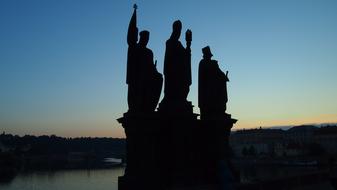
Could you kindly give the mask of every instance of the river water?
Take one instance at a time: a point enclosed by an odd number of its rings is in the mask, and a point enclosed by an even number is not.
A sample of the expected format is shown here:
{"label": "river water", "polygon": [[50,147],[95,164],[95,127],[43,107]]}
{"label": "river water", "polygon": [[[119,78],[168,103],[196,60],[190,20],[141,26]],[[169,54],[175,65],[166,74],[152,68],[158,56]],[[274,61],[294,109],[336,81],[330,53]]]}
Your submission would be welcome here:
{"label": "river water", "polygon": [[[118,177],[124,175],[124,167],[119,167],[108,169],[80,170],[70,170],[48,171],[21,172],[10,181],[5,183],[0,183],[0,190],[118,190]],[[285,176],[294,175],[297,173],[306,173],[315,170],[315,168],[304,168],[292,167],[288,168],[262,167],[249,167],[240,169],[242,183],[254,181],[258,179],[270,179]],[[313,188],[302,188],[307,190],[310,189],[332,190],[333,188],[327,183],[309,185]]]}
{"label": "river water", "polygon": [[118,176],[122,176],[124,172],[124,168],[120,167],[118,168],[106,169],[84,170],[74,170],[52,171],[41,171],[35,172],[19,173],[14,179],[9,182],[5,183],[0,183],[0,190],[94,190],[118,190]]}

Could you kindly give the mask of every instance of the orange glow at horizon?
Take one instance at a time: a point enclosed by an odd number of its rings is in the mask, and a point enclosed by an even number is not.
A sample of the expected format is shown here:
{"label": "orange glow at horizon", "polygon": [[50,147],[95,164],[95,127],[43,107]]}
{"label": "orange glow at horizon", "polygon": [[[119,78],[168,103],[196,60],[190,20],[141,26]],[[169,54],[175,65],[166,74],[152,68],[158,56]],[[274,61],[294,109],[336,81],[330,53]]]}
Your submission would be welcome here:
{"label": "orange glow at horizon", "polygon": [[233,130],[246,129],[262,127],[284,126],[292,126],[308,124],[316,124],[333,123],[337,123],[337,114],[323,114],[325,115],[321,115],[310,117],[306,117],[289,119],[289,118],[285,119],[269,120],[251,121],[245,120],[244,119],[238,120],[237,124],[234,124]]}

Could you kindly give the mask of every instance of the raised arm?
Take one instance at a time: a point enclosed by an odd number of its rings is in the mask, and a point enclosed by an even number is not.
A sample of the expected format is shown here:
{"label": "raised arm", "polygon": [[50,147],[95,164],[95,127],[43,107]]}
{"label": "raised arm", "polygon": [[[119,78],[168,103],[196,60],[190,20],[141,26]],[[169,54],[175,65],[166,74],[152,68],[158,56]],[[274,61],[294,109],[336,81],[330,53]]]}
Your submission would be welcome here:
{"label": "raised arm", "polygon": [[136,14],[137,6],[135,3],[133,7],[134,9],[134,11],[129,24],[127,38],[127,42],[129,46],[131,46],[136,45],[136,44],[138,40],[138,34],[137,21]]}

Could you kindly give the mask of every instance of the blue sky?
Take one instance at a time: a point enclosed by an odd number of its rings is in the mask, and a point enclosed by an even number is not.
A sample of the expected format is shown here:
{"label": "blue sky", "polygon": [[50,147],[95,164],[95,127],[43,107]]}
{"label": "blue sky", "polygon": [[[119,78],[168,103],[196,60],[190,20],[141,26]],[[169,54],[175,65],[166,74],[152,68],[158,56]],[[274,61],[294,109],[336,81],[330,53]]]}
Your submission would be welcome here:
{"label": "blue sky", "polygon": [[193,33],[192,50],[192,60],[193,82],[188,99],[194,103],[197,113],[197,74],[198,64],[202,56],[201,48],[209,45],[222,70],[229,71],[230,81],[228,85],[229,97],[228,112],[239,120],[235,128],[248,128],[252,127],[308,123],[337,122],[337,1],[331,0],[252,0],[186,1],[157,1],[153,0],[135,1],[115,0],[111,1],[99,0],[1,0],[0,5],[0,93],[0,130],[17,134],[54,134],[62,136],[108,136],[119,137],[123,136],[123,130],[116,121],[127,109],[127,87],[125,81],[127,45],[126,40],[127,26],[132,13],[132,4],[138,3],[138,28],[151,31],[148,47],[153,50],[155,59],[158,60],[158,70],[162,72],[166,41],[170,35],[172,22],[178,18],[183,22],[183,30],[191,29]]}

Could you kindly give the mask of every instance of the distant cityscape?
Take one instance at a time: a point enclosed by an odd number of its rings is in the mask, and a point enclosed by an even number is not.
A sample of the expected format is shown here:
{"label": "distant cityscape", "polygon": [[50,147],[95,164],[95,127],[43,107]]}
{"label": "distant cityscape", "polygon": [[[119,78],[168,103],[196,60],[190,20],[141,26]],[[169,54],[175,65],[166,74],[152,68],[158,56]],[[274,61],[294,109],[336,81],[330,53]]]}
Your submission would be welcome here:
{"label": "distant cityscape", "polygon": [[335,160],[337,153],[337,125],[302,125],[300,126],[295,126],[285,130],[283,129],[263,128],[249,129],[245,129],[232,132],[230,139],[230,143],[234,157],[239,157],[276,158],[303,157],[319,157],[326,156]]}

